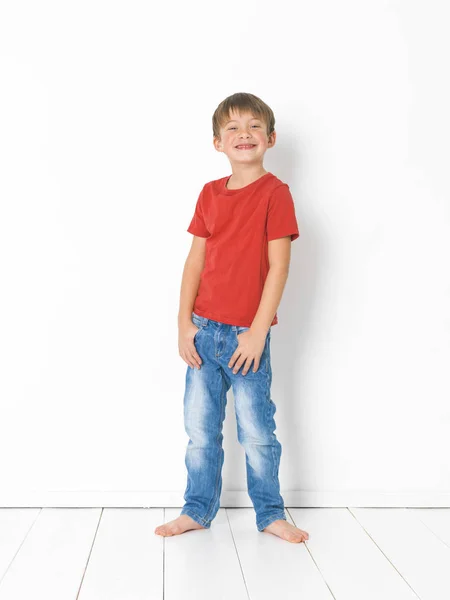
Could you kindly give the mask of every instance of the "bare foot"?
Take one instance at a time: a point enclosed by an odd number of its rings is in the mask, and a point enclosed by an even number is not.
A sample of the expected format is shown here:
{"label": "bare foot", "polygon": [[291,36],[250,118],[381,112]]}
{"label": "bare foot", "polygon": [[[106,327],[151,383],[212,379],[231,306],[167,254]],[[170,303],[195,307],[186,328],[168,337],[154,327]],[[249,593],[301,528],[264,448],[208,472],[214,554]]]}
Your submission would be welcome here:
{"label": "bare foot", "polygon": [[155,534],[163,536],[170,536],[177,535],[189,530],[196,529],[207,529],[192,519],[190,516],[184,514],[171,521],[155,528]]}
{"label": "bare foot", "polygon": [[263,531],[271,533],[281,538],[293,543],[300,543],[310,538],[308,532],[302,530],[296,527],[285,520],[281,519],[280,520],[276,520],[269,524]]}

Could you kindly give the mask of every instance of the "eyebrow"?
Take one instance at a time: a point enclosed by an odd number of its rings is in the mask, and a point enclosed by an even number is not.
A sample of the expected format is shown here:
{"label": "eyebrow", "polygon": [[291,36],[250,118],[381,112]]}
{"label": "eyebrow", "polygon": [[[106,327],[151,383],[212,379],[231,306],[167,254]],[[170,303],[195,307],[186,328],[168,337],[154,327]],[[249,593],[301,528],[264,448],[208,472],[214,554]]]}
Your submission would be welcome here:
{"label": "eyebrow", "polygon": [[[226,125],[232,122],[239,122],[236,120],[230,120],[225,123],[225,125]],[[258,117],[253,117],[249,120],[260,120],[260,121],[262,120]]]}

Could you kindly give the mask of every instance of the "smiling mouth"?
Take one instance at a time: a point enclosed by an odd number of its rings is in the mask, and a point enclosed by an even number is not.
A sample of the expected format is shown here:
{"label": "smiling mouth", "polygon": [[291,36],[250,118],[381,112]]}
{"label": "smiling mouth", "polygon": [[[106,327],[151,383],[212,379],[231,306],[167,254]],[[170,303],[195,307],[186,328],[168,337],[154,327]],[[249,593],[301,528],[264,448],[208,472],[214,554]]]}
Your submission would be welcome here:
{"label": "smiling mouth", "polygon": [[248,150],[253,148],[257,145],[252,144],[248,144],[246,145],[240,145],[236,146],[237,149],[242,150]]}

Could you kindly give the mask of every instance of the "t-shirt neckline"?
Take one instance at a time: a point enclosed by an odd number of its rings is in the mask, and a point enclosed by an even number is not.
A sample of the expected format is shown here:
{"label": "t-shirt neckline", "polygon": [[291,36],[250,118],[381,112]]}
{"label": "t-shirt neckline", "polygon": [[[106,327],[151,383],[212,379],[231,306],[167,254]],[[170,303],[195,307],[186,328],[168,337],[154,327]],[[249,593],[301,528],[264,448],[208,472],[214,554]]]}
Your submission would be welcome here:
{"label": "t-shirt neckline", "polygon": [[272,174],[271,172],[268,172],[263,175],[254,181],[247,185],[237,189],[227,189],[226,184],[232,175],[226,176],[222,181],[221,189],[221,193],[227,195],[233,195],[245,191],[249,190],[251,187],[255,185],[263,179]]}

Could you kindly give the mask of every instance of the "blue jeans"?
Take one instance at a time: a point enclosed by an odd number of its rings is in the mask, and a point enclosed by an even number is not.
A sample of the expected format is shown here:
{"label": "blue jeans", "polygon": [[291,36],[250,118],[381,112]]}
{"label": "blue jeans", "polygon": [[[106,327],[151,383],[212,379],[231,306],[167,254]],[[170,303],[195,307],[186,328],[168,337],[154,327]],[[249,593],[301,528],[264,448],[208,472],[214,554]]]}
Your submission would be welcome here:
{"label": "blue jeans", "polygon": [[224,458],[222,429],[225,413],[227,391],[233,386],[237,426],[238,440],[245,450],[248,493],[255,509],[257,530],[261,531],[275,520],[286,519],[283,500],[280,494],[278,472],[282,448],[274,432],[276,428],[274,417],[276,407],[270,396],[272,377],[270,358],[270,328],[267,334],[264,349],[257,372],[253,372],[253,361],[246,375],[242,375],[245,363],[235,375],[228,364],[238,345],[238,335],[250,328],[221,323],[192,313],[192,321],[199,328],[194,338],[195,347],[202,360],[200,369],[187,367],[184,401],[184,416],[185,430],[189,437],[185,459],[188,475],[184,497],[185,503],[181,511],[208,529],[219,509],[222,484],[222,469]]}

